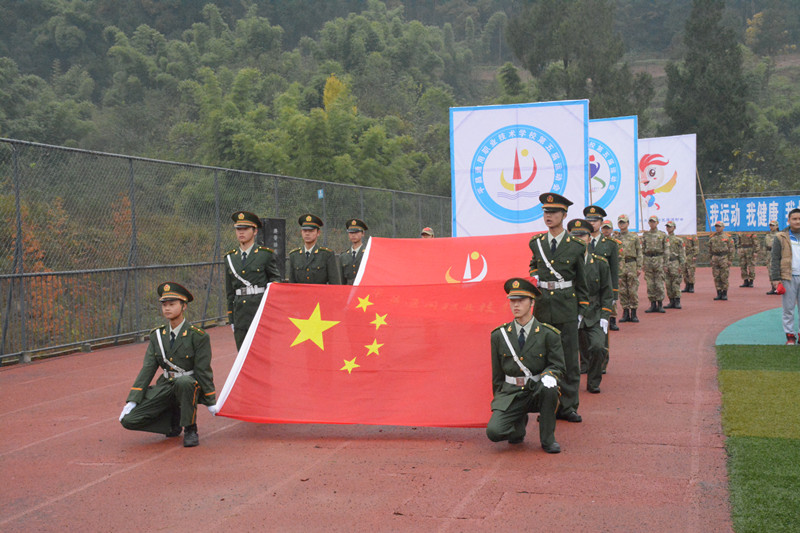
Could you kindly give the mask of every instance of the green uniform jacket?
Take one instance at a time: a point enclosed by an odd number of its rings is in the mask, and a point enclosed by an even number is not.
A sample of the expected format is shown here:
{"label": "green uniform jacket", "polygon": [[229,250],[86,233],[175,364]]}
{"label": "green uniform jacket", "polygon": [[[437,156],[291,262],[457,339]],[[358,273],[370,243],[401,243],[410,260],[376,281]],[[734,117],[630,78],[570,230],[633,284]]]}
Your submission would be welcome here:
{"label": "green uniform jacket", "polygon": [[709,251],[712,256],[726,256],[731,261],[733,260],[735,253],[735,246],[734,241],[730,234],[724,231],[720,234],[712,233],[709,237],[708,243],[709,247]]}
{"label": "green uniform jacket", "polygon": [[[643,265],[643,260],[642,245],[638,236],[634,233],[628,231],[623,234],[619,233],[619,238],[622,250],[621,255],[623,262],[636,262],[636,270],[641,270]],[[635,259],[635,261],[626,261],[629,259]]]}
{"label": "green uniform jacket", "polygon": [[236,291],[247,286],[232,273],[228,258],[229,256],[237,275],[255,286],[265,288],[268,283],[280,280],[280,273],[278,269],[275,254],[272,249],[261,246],[253,246],[243,265],[241,259],[241,250],[237,248],[226,253],[223,259],[225,272],[228,321],[238,329],[248,330],[263,297],[263,293],[237,295]]}
{"label": "green uniform jacket", "polygon": [[647,257],[662,256],[667,253],[666,238],[667,236],[665,232],[655,229],[657,230],[649,230],[644,232],[641,237],[642,251],[643,255]]}
{"label": "green uniform jacket", "polygon": [[577,322],[577,315],[582,314],[588,303],[588,295],[584,272],[584,255],[587,247],[583,242],[568,235],[564,235],[553,256],[548,239],[549,231],[532,237],[529,243],[532,254],[530,265],[530,276],[538,276],[540,282],[553,282],[558,280],[554,273],[547,267],[542,257],[537,243],[541,241],[543,251],[552,268],[559,272],[565,281],[572,281],[573,285],[569,288],[552,290],[541,288],[542,295],[536,298],[534,314],[539,321],[549,324],[560,324],[570,322]]}
{"label": "green uniform jacket", "polygon": [[353,259],[352,248],[347,251],[340,254],[339,259],[341,266],[343,284],[353,285],[355,279],[364,253],[365,246],[363,243]]}
{"label": "green uniform jacket", "polygon": [[[209,336],[202,330],[191,325],[187,321],[176,338],[172,348],[169,347],[170,339],[170,329],[168,325],[153,329],[150,334],[148,347],[145,354],[142,368],[131,389],[127,401],[141,403],[152,379],[159,369],[174,371],[171,367],[164,362],[159,345],[157,335],[161,336],[167,360],[181,369],[194,371],[193,377],[200,387],[200,396],[197,401],[206,405],[214,405],[216,401],[215,390],[211,365],[211,348]],[[153,388],[171,386],[172,379],[167,379],[162,373],[157,380]]]}
{"label": "green uniform jacket", "polygon": [[290,283],[327,284],[342,284],[342,273],[337,256],[331,249],[317,245],[315,245],[310,254],[310,258],[306,258],[303,247],[293,249],[289,254],[289,260],[288,279]]}
{"label": "green uniform jacket", "polygon": [[591,327],[598,323],[600,319],[609,319],[615,294],[612,289],[611,282],[610,268],[605,258],[596,254],[591,254],[587,259],[585,267],[585,274],[587,283],[589,304],[583,314],[583,323],[587,327]]}
{"label": "green uniform jacket", "polygon": [[617,301],[618,297],[619,257],[619,249],[620,243],[614,239],[607,238],[601,234],[594,249],[593,254],[601,256],[605,258],[610,268],[611,281],[613,292],[613,299]]}
{"label": "green uniform jacket", "polygon": [[671,235],[667,235],[666,244],[667,254],[666,261],[669,262],[677,260],[681,266],[686,262],[685,244],[682,238],[675,234]]}
{"label": "green uniform jacket", "polygon": [[522,387],[505,383],[505,376],[520,377],[525,375],[514,359],[502,334],[501,329],[505,330],[514,349],[520,360],[535,376],[539,374],[549,374],[559,380],[565,371],[564,355],[559,330],[547,324],[543,324],[534,318],[530,334],[525,342],[524,349],[520,350],[514,324],[510,322],[496,328],[491,333],[492,382],[494,397],[491,404],[491,409],[505,411],[517,396],[530,389],[529,383]]}
{"label": "green uniform jacket", "polygon": [[697,237],[693,235],[688,235],[683,237],[685,246],[685,253],[687,262],[696,263],[699,252],[699,242]]}

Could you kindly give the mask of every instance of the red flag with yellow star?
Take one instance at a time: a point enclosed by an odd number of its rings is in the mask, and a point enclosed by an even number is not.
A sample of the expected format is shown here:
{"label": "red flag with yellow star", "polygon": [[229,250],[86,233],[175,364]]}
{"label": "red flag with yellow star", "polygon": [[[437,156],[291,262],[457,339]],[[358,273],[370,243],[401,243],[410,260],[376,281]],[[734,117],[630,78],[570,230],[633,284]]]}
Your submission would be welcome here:
{"label": "red flag with yellow star", "polygon": [[491,388],[490,331],[511,318],[501,281],[484,283],[413,286],[338,286],[271,284],[242,348],[218,401],[218,415],[255,422],[333,423],[457,427],[484,427],[490,416]]}

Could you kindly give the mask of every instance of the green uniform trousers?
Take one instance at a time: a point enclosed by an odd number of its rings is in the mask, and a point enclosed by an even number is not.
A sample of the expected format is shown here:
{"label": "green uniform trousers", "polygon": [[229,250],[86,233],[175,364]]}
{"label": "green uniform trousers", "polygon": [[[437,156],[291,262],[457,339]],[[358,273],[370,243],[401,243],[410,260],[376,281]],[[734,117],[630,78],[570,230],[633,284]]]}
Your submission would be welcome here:
{"label": "green uniform trousers", "polygon": [[[526,434],[527,413],[536,412],[540,413],[539,420],[539,431],[541,445],[548,446],[555,442],[554,434],[556,423],[556,412],[559,400],[558,387],[546,388],[540,383],[536,383],[531,391],[517,392],[514,399],[506,410],[493,410],[486,430],[488,438],[494,442],[512,439],[521,440]],[[509,384],[504,384],[503,388],[520,388]]]}
{"label": "green uniform trousers", "polygon": [[180,426],[185,427],[196,423],[196,413],[197,401],[200,388],[196,380],[191,376],[181,376],[167,383],[159,384],[149,388],[145,392],[144,400],[122,419],[121,423],[126,429],[144,431],[163,434],[167,434],[172,428],[172,414],[175,409],[180,409]]}

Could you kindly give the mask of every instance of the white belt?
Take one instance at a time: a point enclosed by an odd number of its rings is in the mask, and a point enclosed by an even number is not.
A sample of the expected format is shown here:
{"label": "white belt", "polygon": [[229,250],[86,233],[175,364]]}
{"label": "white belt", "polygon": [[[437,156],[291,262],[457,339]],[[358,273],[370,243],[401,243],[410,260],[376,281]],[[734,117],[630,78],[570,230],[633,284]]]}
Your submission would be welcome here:
{"label": "white belt", "polygon": [[540,381],[542,375],[539,374],[529,377],[525,376],[515,377],[507,375],[505,377],[505,381],[510,384],[520,386],[524,386],[527,381],[530,380],[536,382]]}
{"label": "white belt", "polygon": [[172,371],[164,370],[164,376],[168,379],[175,379],[180,377],[194,374],[194,370],[183,371],[177,372],[179,371]]}
{"label": "white belt", "polygon": [[236,289],[235,293],[240,296],[243,295],[260,294],[265,292],[265,288],[256,286],[249,286],[237,289]]}
{"label": "white belt", "polygon": [[565,289],[573,286],[573,282],[570,280],[565,281],[549,281],[551,282],[543,281],[538,281],[538,287],[551,290],[556,289]]}

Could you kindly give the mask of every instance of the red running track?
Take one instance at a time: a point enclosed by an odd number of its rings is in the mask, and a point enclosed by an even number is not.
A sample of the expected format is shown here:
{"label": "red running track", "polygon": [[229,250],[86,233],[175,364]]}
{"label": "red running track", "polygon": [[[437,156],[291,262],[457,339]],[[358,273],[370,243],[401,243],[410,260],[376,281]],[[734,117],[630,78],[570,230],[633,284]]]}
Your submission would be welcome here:
{"label": "red running track", "polygon": [[[641,324],[621,324],[621,331],[611,333],[611,363],[597,396],[581,391],[582,424],[558,423],[556,436],[564,451],[550,456],[540,449],[532,416],[527,442],[519,446],[490,442],[482,429],[457,429],[316,425],[256,425],[210,415],[204,408],[199,411],[200,447],[184,449],[180,439],[123,430],[117,419],[142,359],[146,345],[142,343],[0,369],[0,473],[0,531],[259,530],[290,531],[495,531],[521,530],[628,531],[731,531],[724,438],[721,432],[714,343],[719,332],[735,320],[781,305],[778,297],[768,296],[765,269],[760,268],[755,289],[738,288],[738,269],[733,269],[728,302],[715,302],[709,269],[698,269],[697,293],[682,295],[683,309],[656,316],[640,311]],[[228,328],[210,329],[218,391],[235,359],[232,334]]]}

